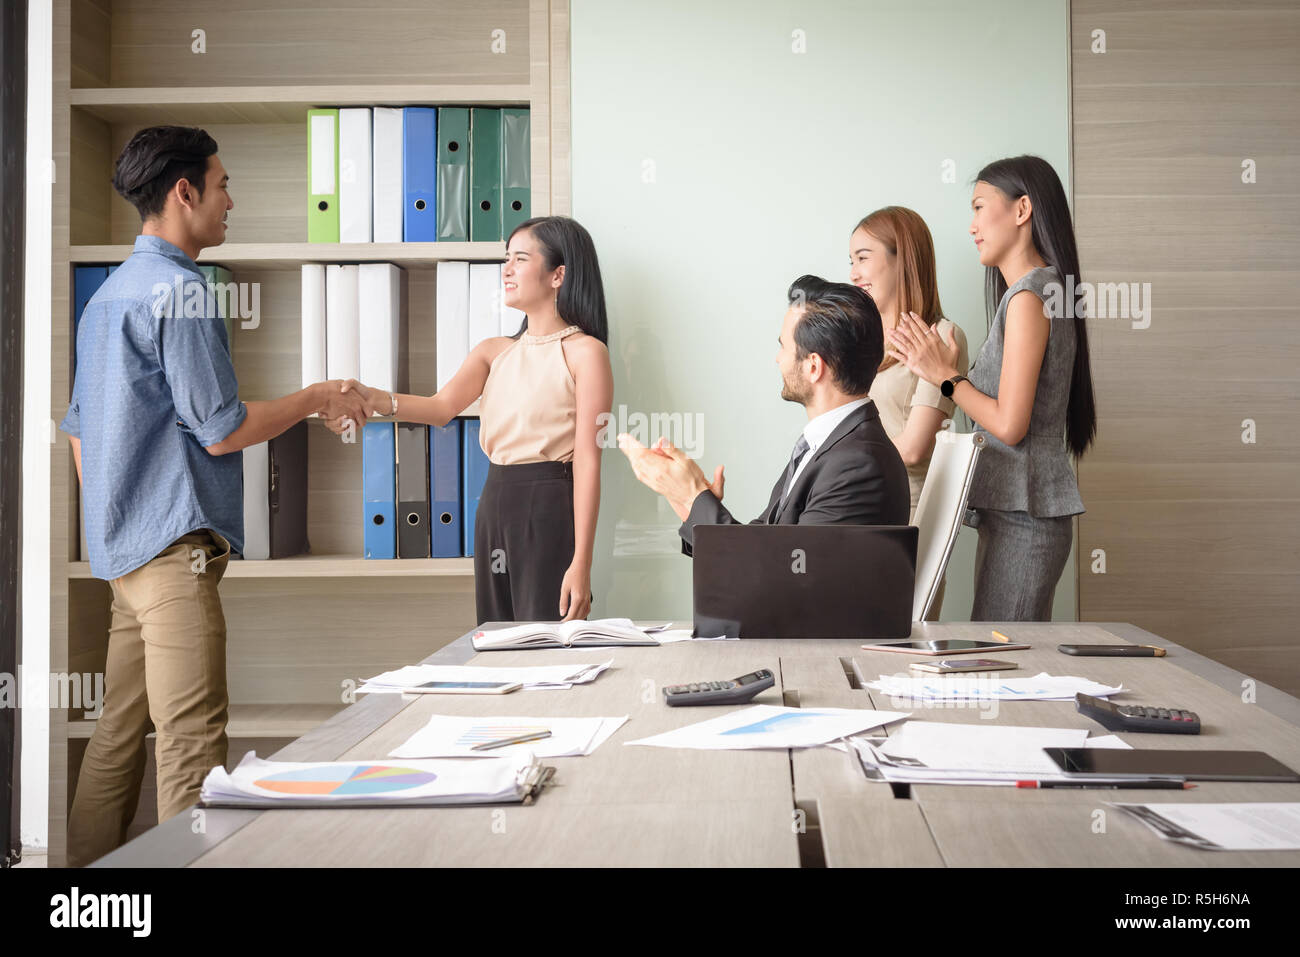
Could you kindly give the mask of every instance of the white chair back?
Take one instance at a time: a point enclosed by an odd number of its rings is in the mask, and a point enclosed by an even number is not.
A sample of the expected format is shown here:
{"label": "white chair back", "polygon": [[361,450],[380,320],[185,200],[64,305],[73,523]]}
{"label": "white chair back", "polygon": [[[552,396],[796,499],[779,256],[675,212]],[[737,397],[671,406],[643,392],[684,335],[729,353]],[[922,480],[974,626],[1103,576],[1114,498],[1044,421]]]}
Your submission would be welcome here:
{"label": "white chair back", "polygon": [[924,621],[942,584],[948,561],[962,525],[967,498],[979,453],[985,442],[981,433],[954,433],[946,430],[939,431],[913,521],[919,530],[913,613],[913,621]]}

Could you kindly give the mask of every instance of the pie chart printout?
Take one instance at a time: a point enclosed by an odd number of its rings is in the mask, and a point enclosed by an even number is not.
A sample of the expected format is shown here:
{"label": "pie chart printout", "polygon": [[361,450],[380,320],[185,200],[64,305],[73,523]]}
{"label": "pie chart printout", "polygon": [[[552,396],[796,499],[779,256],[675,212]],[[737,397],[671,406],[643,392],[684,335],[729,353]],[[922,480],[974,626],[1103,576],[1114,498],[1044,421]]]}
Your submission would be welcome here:
{"label": "pie chart printout", "polygon": [[434,773],[394,765],[357,764],[330,767],[301,769],[274,774],[256,781],[256,786],[280,793],[300,795],[361,795],[400,791],[425,785],[438,779]]}

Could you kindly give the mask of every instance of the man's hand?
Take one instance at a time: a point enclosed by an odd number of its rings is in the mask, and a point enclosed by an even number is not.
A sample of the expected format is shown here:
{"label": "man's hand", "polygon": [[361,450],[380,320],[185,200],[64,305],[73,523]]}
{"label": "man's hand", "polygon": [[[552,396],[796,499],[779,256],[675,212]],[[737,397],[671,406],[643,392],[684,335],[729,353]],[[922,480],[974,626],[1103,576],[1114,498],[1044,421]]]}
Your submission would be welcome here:
{"label": "man's hand", "polygon": [[390,415],[392,411],[392,396],[386,391],[381,389],[367,387],[353,378],[343,382],[342,389],[346,392],[351,391],[360,397],[366,408],[368,415],[377,415],[381,416]]}
{"label": "man's hand", "polygon": [[661,438],[652,450],[647,448],[629,434],[623,433],[619,435],[620,448],[627,457],[638,480],[654,491],[664,496],[674,511],[683,521],[688,517],[692,503],[702,491],[713,491],[720,499],[724,481],[722,465],[716,469],[713,483],[709,482],[697,464],[669,442]]}
{"label": "man's hand", "polygon": [[352,425],[352,420],[347,416],[341,416],[334,419],[322,419],[327,428],[336,435],[343,435]]}
{"label": "man's hand", "polygon": [[320,392],[320,404],[316,411],[327,422],[336,422],[342,425],[342,420],[351,420],[358,426],[364,423],[370,414],[363,399],[356,391],[344,391],[344,380],[329,380],[317,385]]}
{"label": "man's hand", "polygon": [[[674,446],[664,437],[660,437],[650,451],[671,459],[677,457],[688,464],[702,475],[702,471],[678,449]],[[724,466],[720,465],[715,470],[713,482],[709,484],[708,488],[720,502],[723,498],[725,481],[724,472]]]}

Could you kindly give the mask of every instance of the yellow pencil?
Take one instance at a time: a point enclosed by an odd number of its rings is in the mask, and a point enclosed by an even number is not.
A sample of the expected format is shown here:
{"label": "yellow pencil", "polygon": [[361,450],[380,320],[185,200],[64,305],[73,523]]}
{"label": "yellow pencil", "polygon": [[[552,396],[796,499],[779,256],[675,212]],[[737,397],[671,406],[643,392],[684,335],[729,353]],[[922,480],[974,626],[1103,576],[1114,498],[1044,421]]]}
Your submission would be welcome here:
{"label": "yellow pencil", "polygon": [[992,636],[996,639],[1006,642],[1011,642],[1011,639],[1003,634],[996,630],[992,630]]}

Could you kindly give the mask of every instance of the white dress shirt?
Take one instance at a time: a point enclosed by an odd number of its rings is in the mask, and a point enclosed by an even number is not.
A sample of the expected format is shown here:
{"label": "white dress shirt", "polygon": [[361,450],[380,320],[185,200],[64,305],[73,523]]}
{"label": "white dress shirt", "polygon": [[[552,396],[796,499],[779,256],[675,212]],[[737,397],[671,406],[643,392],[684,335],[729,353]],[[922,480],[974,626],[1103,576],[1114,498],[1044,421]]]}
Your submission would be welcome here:
{"label": "white dress shirt", "polygon": [[844,404],[819,415],[808,422],[802,434],[809,447],[800,460],[790,483],[790,488],[793,488],[803,470],[834,431],[852,412],[871,401],[868,396]]}

